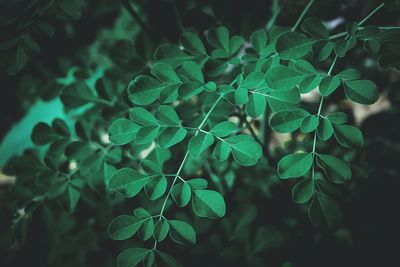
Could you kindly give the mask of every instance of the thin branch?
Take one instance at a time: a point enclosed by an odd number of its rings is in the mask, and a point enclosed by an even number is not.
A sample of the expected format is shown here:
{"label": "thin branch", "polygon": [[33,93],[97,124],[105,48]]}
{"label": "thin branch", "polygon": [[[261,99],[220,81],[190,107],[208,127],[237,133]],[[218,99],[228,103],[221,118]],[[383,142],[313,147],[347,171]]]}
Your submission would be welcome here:
{"label": "thin branch", "polygon": [[295,31],[301,22],[307,12],[311,6],[313,4],[314,0],[310,0],[299,17],[296,22],[294,26],[292,27],[291,31]]}
{"label": "thin branch", "polygon": [[[172,192],[172,189],[178,179],[184,180],[180,177],[181,170],[182,172],[183,167],[187,160],[189,155],[189,150],[187,150],[181,163],[176,173],[169,190],[165,198],[160,211],[159,216],[159,220],[161,220],[163,216],[164,211],[169,198]],[[203,126],[204,126],[208,119],[211,114],[216,107],[219,102],[223,99],[224,95],[225,94],[221,94],[217,100],[216,100],[203,119],[198,127],[197,131],[195,132],[194,136],[197,136],[201,131]],[[157,245],[158,241],[156,239],[155,241],[153,249],[154,250],[156,250]]]}
{"label": "thin branch", "polygon": [[363,19],[358,23],[359,26],[363,25],[367,20],[382,8],[383,8],[384,4],[383,2],[381,5],[380,5],[371,12]]}

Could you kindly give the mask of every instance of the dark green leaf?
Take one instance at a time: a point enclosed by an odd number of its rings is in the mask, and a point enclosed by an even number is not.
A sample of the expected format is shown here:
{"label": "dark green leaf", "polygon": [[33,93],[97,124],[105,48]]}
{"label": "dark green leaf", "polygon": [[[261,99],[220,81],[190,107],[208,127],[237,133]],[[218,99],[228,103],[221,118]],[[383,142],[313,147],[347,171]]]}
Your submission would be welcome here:
{"label": "dark green leaf", "polygon": [[144,221],[143,219],[133,216],[126,215],[122,215],[117,217],[113,220],[109,226],[108,231],[111,239],[116,240],[124,240],[129,238],[133,236],[139,229],[143,223]]}
{"label": "dark green leaf", "polygon": [[209,133],[199,132],[200,133],[191,138],[189,142],[188,149],[192,156],[197,157],[214,143],[214,137],[213,135]]}
{"label": "dark green leaf", "polygon": [[362,147],[364,142],[364,139],[362,134],[360,130],[357,128],[353,126],[347,125],[334,125],[334,130],[335,136],[340,145],[344,146],[345,147]]}
{"label": "dark green leaf", "polygon": [[281,179],[283,179],[294,178],[303,176],[310,170],[312,165],[313,165],[313,157],[311,153],[297,153],[295,154],[291,154],[286,156],[279,161],[278,166],[278,173]]}
{"label": "dark green leaf", "polygon": [[177,183],[172,189],[172,197],[178,206],[178,207],[182,207],[186,206],[189,202],[192,194],[191,189],[188,183]]}
{"label": "dark green leaf", "polygon": [[144,175],[133,169],[127,168],[122,168],[116,172],[110,177],[110,181],[109,185],[111,190],[117,190],[127,197],[132,197],[138,194],[149,180],[150,176]]}
{"label": "dark green leaf", "polygon": [[327,76],[329,77],[324,77],[321,81],[319,86],[319,90],[322,96],[328,96],[331,94],[339,87],[340,83],[340,79],[335,76]]}
{"label": "dark green leaf", "polygon": [[269,87],[270,87],[275,90],[290,90],[294,87],[301,83],[305,76],[304,74],[289,68],[285,66],[280,65],[280,66],[275,67],[267,71],[266,76],[266,81]]}
{"label": "dark green leaf", "polygon": [[145,257],[151,250],[150,250],[143,248],[131,248],[126,250],[119,254],[116,261],[118,267],[133,267],[137,266],[140,262],[142,262]]}
{"label": "dark green leaf", "polygon": [[204,217],[213,219],[217,219],[224,216],[226,211],[225,201],[224,200],[220,193],[212,190],[194,190],[192,200],[192,207],[196,215],[200,217]]}
{"label": "dark green leaf", "polygon": [[170,230],[169,232],[171,237],[174,241],[183,245],[194,245],[196,242],[196,233],[193,228],[192,226],[185,222],[177,220],[169,220],[168,222],[170,226]]}
{"label": "dark green leaf", "polygon": [[315,227],[322,228],[326,227],[328,228],[332,228],[340,223],[341,219],[341,214],[340,209],[337,203],[333,199],[326,195],[320,192],[316,192],[311,204],[309,208],[309,217],[311,221]]}
{"label": "dark green leaf", "polygon": [[135,137],[137,132],[140,128],[140,126],[133,122],[127,119],[121,118],[122,119],[118,119],[111,124],[108,130],[109,138],[109,139],[113,144],[120,145],[126,144],[132,141]]}
{"label": "dark green leaf", "polygon": [[318,165],[324,170],[326,175],[327,175],[328,179],[335,183],[343,183],[348,181],[351,177],[351,171],[347,164],[343,161],[342,160],[330,155],[324,154],[318,154],[317,161]]}
{"label": "dark green leaf", "polygon": [[379,93],[376,86],[372,81],[368,80],[356,80],[352,81],[346,81],[344,84],[345,91],[346,97],[355,102],[368,105],[375,103],[378,99],[379,97]]}
{"label": "dark green leaf", "polygon": [[309,201],[312,197],[314,193],[314,182],[310,179],[306,179],[304,180],[299,182],[293,187],[292,194],[293,201],[298,204],[303,204]]}
{"label": "dark green leaf", "polygon": [[279,54],[280,58],[286,60],[291,60],[300,58],[311,52],[312,44],[316,41],[308,39],[301,34],[294,32],[287,32],[280,35],[276,42],[276,50]]}

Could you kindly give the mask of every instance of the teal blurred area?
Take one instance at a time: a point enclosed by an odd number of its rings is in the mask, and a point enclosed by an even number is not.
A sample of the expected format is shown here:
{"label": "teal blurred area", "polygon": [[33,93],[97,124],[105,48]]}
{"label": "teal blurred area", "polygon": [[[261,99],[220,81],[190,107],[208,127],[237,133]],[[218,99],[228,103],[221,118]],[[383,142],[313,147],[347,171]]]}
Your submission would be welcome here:
{"label": "teal blurred area", "polygon": [[21,120],[15,124],[5,136],[0,145],[0,167],[4,166],[8,159],[15,155],[20,155],[26,149],[34,146],[31,140],[30,136],[33,128],[37,123],[42,122],[50,123],[53,119],[58,118],[65,120],[68,124],[72,123],[64,111],[62,103],[58,97],[53,100],[46,102],[39,100],[35,103]]}

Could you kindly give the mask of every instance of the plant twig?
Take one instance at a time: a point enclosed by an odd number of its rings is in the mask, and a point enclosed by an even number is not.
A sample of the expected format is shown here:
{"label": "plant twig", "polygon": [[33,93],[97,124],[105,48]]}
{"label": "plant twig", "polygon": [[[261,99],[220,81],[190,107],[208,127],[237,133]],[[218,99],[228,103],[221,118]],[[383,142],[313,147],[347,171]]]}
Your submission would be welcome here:
{"label": "plant twig", "polygon": [[[172,192],[172,189],[179,177],[184,165],[186,162],[189,155],[189,150],[187,150],[181,163],[179,166],[171,185],[162,205],[159,215],[159,220],[163,219],[163,214],[165,210],[166,205],[170,196]],[[204,126],[208,119],[211,114],[218,104],[223,98],[225,94],[221,94],[218,98],[214,103],[205,116],[198,127],[197,131],[195,132],[194,136],[197,136],[201,131],[203,126]],[[155,241],[153,249],[154,250],[156,250],[157,245],[158,241],[156,239]]]}
{"label": "plant twig", "polygon": [[314,0],[310,0],[307,4],[303,11],[297,20],[295,24],[292,28],[291,31],[295,31],[301,22],[307,12],[311,6],[313,4]]}

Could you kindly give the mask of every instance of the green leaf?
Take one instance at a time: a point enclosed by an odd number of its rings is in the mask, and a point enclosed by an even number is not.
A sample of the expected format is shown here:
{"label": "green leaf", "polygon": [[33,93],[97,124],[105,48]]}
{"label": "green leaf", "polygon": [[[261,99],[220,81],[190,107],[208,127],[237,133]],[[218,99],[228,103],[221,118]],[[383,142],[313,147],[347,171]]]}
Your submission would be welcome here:
{"label": "green leaf", "polygon": [[193,228],[192,226],[185,222],[177,220],[169,220],[168,222],[170,226],[170,236],[174,241],[183,245],[194,245],[196,242],[196,233]]}
{"label": "green leaf", "polygon": [[65,154],[69,160],[82,160],[87,157],[90,152],[91,154],[91,148],[89,144],[85,142],[77,141],[70,143],[67,147],[65,151]]}
{"label": "green leaf", "polygon": [[181,45],[190,53],[196,55],[206,55],[206,51],[202,41],[200,39],[198,35],[194,33],[188,32],[184,32],[180,40]]}
{"label": "green leaf", "polygon": [[346,24],[346,30],[349,35],[353,35],[357,32],[358,28],[358,23],[356,22],[350,22]]}
{"label": "green leaf", "polygon": [[364,49],[369,53],[373,55],[377,54],[379,51],[381,47],[381,43],[377,40],[371,39],[364,41]]}
{"label": "green leaf", "polygon": [[111,190],[116,190],[118,191],[127,197],[132,197],[138,194],[149,180],[149,176],[142,174],[137,171],[133,169],[127,168],[120,169],[111,176],[109,184]]}
{"label": "green leaf", "polygon": [[300,177],[305,175],[311,168],[313,164],[313,157],[311,153],[298,153],[294,154],[291,154],[286,156],[279,161],[278,166],[278,173],[281,179],[284,179]]}
{"label": "green leaf", "polygon": [[261,72],[253,72],[246,76],[246,77],[242,83],[241,82],[240,87],[244,88],[248,90],[253,90],[257,89],[261,87],[265,87],[265,75]]}
{"label": "green leaf", "polygon": [[75,179],[70,182],[67,189],[68,197],[68,207],[70,212],[73,212],[79,200],[80,196],[80,191],[83,186],[83,184],[82,180],[78,179]]}
{"label": "green leaf", "polygon": [[165,266],[172,267],[182,267],[184,266],[175,259],[175,258],[170,255],[169,254],[158,251],[158,255],[160,256],[160,261],[161,259]]}
{"label": "green leaf", "polygon": [[149,239],[153,236],[154,232],[154,223],[153,218],[149,217],[148,218],[148,219],[144,221],[144,222],[140,228],[139,231],[139,237],[144,241],[148,240]]}
{"label": "green leaf", "polygon": [[212,219],[216,219],[220,218],[224,216],[226,211],[226,207],[225,202],[221,194],[215,191],[211,190],[194,190],[192,200],[192,207],[195,214],[200,217],[204,217]]}
{"label": "green leaf", "polygon": [[210,30],[207,32],[206,37],[209,44],[217,48],[224,49],[222,50],[229,51],[229,33],[226,27],[219,27]]}
{"label": "green leaf", "polygon": [[355,80],[353,81],[345,81],[344,85],[346,97],[355,102],[368,105],[375,103],[378,99],[379,97],[379,93],[376,86],[372,81],[368,80]]}
{"label": "green leaf", "polygon": [[111,239],[116,240],[124,240],[129,238],[133,236],[139,229],[143,223],[144,221],[143,219],[133,216],[125,215],[121,215],[117,217],[110,223],[108,230]]}
{"label": "green leaf", "polygon": [[316,192],[314,196],[308,211],[309,216],[310,220],[315,227],[320,228],[329,227],[327,228],[332,228],[339,224],[341,220],[341,214],[340,209],[337,203],[333,199],[326,195],[320,192]]}
{"label": "green leaf", "polygon": [[268,95],[268,102],[272,110],[275,112],[287,110],[292,110],[299,102],[300,104],[300,94],[298,89],[297,88],[293,88],[293,89],[285,91],[271,91]]}
{"label": "green leaf", "polygon": [[347,52],[353,48],[356,44],[357,40],[353,37],[349,39],[336,41],[334,46],[334,50],[337,56],[342,58],[343,57],[345,56]]}
{"label": "green leaf", "polygon": [[164,63],[169,65],[174,68],[176,68],[182,64],[187,61],[197,60],[199,56],[189,55],[182,50],[177,46],[172,44],[167,43],[158,47],[155,53],[155,62]]}
{"label": "green leaf", "polygon": [[165,192],[167,188],[167,181],[164,175],[160,175],[162,176],[154,176],[146,183],[145,188],[146,193],[150,200],[155,200],[161,197]]}
{"label": "green leaf", "polygon": [[272,129],[280,133],[287,133],[292,132],[298,129],[299,128],[304,117],[303,115],[297,112],[291,111],[281,111],[276,113],[271,117],[270,122]]}
{"label": "green leaf", "polygon": [[162,106],[159,106],[155,114],[156,118],[161,122],[166,125],[171,126],[180,126],[181,124],[181,122],[176,112],[173,107],[165,105],[160,105]]}
{"label": "green leaf", "polygon": [[238,130],[238,128],[236,124],[230,121],[224,121],[220,123],[219,123],[210,129],[210,133],[218,137],[225,137],[230,135]]}
{"label": "green leaf", "polygon": [[141,263],[145,257],[151,250],[150,250],[143,248],[131,248],[126,250],[119,254],[116,261],[117,263],[117,267],[134,267]]}
{"label": "green leaf", "polygon": [[153,267],[155,262],[155,253],[154,251],[150,251],[145,257],[143,261],[143,266],[148,267]]}
{"label": "green leaf", "polygon": [[52,127],[45,123],[40,122],[33,129],[31,137],[32,141],[35,145],[44,145],[59,139],[60,137],[55,131]]}
{"label": "green leaf", "polygon": [[280,58],[284,60],[289,60],[298,59],[304,56],[311,51],[312,45],[315,41],[307,38],[303,35],[295,32],[285,32],[279,36],[276,42],[276,50],[279,54]]}
{"label": "green leaf", "polygon": [[330,41],[318,41],[314,43],[312,47],[312,51],[314,56],[318,61],[322,61],[328,58],[331,54],[334,48],[334,43]]}
{"label": "green leaf", "polygon": [[219,141],[215,147],[213,151],[213,156],[217,161],[221,162],[227,160],[231,152],[230,145],[224,141]]}
{"label": "green leaf", "polygon": [[338,73],[339,74],[335,75],[341,79],[346,80],[355,80],[360,78],[361,76],[360,72],[358,70],[349,68],[351,69],[346,69]]}
{"label": "green leaf", "polygon": [[322,76],[318,75],[309,75],[303,79],[299,85],[299,91],[303,94],[307,93],[318,87],[322,78]]}
{"label": "green leaf", "polygon": [[335,76],[327,76],[329,77],[324,77],[321,81],[319,86],[319,90],[322,96],[328,96],[331,94],[339,87],[340,83],[340,79]]}
{"label": "green leaf", "polygon": [[179,77],[171,66],[167,64],[163,63],[156,63],[152,66],[151,73],[162,81],[166,83],[176,84],[180,84],[181,82],[180,78]]}
{"label": "green leaf", "polygon": [[7,66],[7,73],[10,75],[14,75],[21,71],[25,66],[28,61],[28,55],[25,51],[23,47],[21,45],[17,45],[14,50],[13,48],[10,54],[8,54],[6,66]]}
{"label": "green leaf", "polygon": [[191,189],[188,183],[176,183],[172,189],[172,197],[176,203],[178,207],[184,207],[189,203],[192,194]]}
{"label": "green leaf", "polygon": [[336,124],[343,124],[347,122],[348,118],[347,114],[343,112],[336,112],[329,114],[327,117],[331,123]]}
{"label": "green leaf", "polygon": [[313,131],[318,128],[319,124],[319,117],[316,115],[310,115],[303,118],[302,122],[301,120],[300,130],[304,133],[309,133]]}
{"label": "green leaf", "polygon": [[204,83],[204,77],[200,66],[196,63],[191,61],[186,61],[188,62],[184,62],[179,72],[182,76],[184,76],[187,80],[194,81],[198,82],[202,84]]}
{"label": "green leaf", "polygon": [[132,103],[139,105],[148,105],[156,101],[160,96],[160,92],[165,86],[157,80],[151,77],[143,75],[139,75],[132,81],[130,83],[128,87],[129,98]]}
{"label": "green leaf", "polygon": [[155,126],[149,125],[150,126],[145,126],[139,129],[136,135],[136,139],[135,140],[136,144],[147,144],[152,142],[157,136],[159,132],[160,128],[159,126]]}
{"label": "green leaf", "polygon": [[90,102],[96,102],[98,101],[98,97],[96,97],[85,82],[81,81],[77,81],[71,85],[66,88],[63,92],[60,97],[61,100],[65,106],[71,108],[75,108],[89,103]]}
{"label": "green leaf", "polygon": [[152,113],[142,107],[134,107],[129,114],[130,119],[136,123],[142,125],[146,126],[149,125],[158,125],[158,122]]}
{"label": "green leaf", "polygon": [[214,137],[213,135],[209,133],[199,132],[200,133],[196,135],[191,138],[189,142],[188,149],[191,155],[195,157],[197,157],[214,143]]}
{"label": "green leaf", "polygon": [[123,118],[114,121],[110,126],[108,130],[109,138],[110,142],[111,142],[116,145],[123,145],[128,143],[135,139],[136,134],[137,132],[140,128],[140,126],[133,122],[127,119]]}
{"label": "green leaf", "polygon": [[321,118],[320,123],[318,127],[317,134],[320,139],[324,141],[327,141],[333,134],[333,128],[332,124],[330,120],[326,118]]}
{"label": "green leaf", "polygon": [[351,171],[347,164],[343,161],[333,156],[325,154],[317,154],[317,162],[319,166],[323,169],[329,180],[333,182],[334,183],[344,183],[351,179]]}
{"label": "green leaf", "polygon": [[160,134],[158,138],[159,145],[163,148],[168,148],[177,144],[181,142],[186,137],[187,131],[186,129],[182,128],[168,127],[170,128],[165,128]]}
{"label": "green leaf", "polygon": [[208,181],[202,178],[195,178],[193,179],[187,180],[187,184],[189,184],[191,188],[195,190],[196,189],[206,189],[208,185]]}
{"label": "green leaf", "polygon": [[258,161],[262,155],[262,149],[260,145],[260,144],[253,140],[245,140],[236,142],[232,142],[233,139],[229,138],[228,141],[230,144],[232,152],[234,158],[237,163],[243,166],[249,166],[257,164]]}
{"label": "green leaf", "polygon": [[57,118],[52,121],[52,126],[55,132],[61,137],[70,137],[70,132],[67,124],[62,120]]}
{"label": "green leaf", "polygon": [[154,239],[158,241],[159,242],[163,241],[165,239],[169,232],[170,227],[168,221],[164,219],[160,219],[162,220],[157,221],[154,228],[154,234],[153,232]]}
{"label": "green leaf", "polygon": [[243,105],[243,104],[247,103],[248,99],[248,90],[243,87],[238,87],[235,91],[235,104],[239,106],[239,105]]}
{"label": "green leaf", "polygon": [[305,60],[301,59],[297,60],[290,61],[289,66],[291,68],[299,72],[307,75],[318,74],[318,73],[312,64]]}
{"label": "green leaf", "polygon": [[338,143],[344,147],[362,147],[364,142],[364,139],[362,134],[360,130],[356,127],[348,125],[334,125],[334,131],[336,139],[337,139]]}
{"label": "green leaf", "polygon": [[289,67],[284,66],[280,65],[273,68],[267,71],[266,76],[266,81],[269,87],[275,90],[290,90],[294,87],[301,83],[305,76],[304,74],[289,68]]}
{"label": "green leaf", "polygon": [[301,28],[302,30],[307,33],[311,36],[317,39],[328,39],[329,37],[329,33],[324,24],[319,20],[315,18],[308,18],[302,23]]}
{"label": "green leaf", "polygon": [[268,50],[267,51],[267,47],[268,39],[265,30],[261,29],[260,29],[253,32],[250,37],[250,43],[251,43],[253,48],[261,55],[265,55]]}
{"label": "green leaf", "polygon": [[138,217],[143,219],[147,219],[147,218],[151,217],[151,214],[145,209],[141,207],[134,209],[134,215]]}
{"label": "green leaf", "polygon": [[293,201],[298,204],[303,204],[309,201],[312,197],[314,193],[314,182],[310,179],[306,179],[304,180],[299,182],[293,187],[292,194]]}
{"label": "green leaf", "polygon": [[245,108],[245,111],[248,116],[255,118],[261,116],[266,109],[266,103],[267,105],[266,97],[262,95],[254,93],[253,92],[250,96]]}

